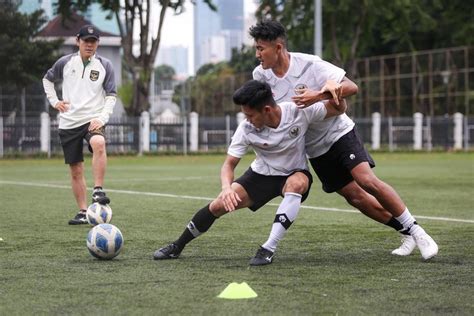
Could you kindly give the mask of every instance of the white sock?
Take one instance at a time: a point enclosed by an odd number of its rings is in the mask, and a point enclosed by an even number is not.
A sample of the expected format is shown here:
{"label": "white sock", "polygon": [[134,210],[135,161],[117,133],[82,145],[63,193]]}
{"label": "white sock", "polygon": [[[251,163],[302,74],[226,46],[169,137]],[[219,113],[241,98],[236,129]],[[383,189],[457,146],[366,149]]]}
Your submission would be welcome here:
{"label": "white sock", "polygon": [[404,230],[408,231],[409,234],[412,235],[418,231],[419,229],[423,229],[418,225],[416,225],[416,221],[409,211],[407,207],[404,211],[400,216],[394,218],[396,219],[403,225],[404,229]]}
{"label": "white sock", "polygon": [[299,194],[290,192],[286,192],[284,197],[277,210],[274,223],[273,223],[269,238],[262,246],[264,248],[272,251],[273,252],[276,250],[278,243],[285,235],[287,230],[296,218],[298,214],[300,209],[302,196]]}

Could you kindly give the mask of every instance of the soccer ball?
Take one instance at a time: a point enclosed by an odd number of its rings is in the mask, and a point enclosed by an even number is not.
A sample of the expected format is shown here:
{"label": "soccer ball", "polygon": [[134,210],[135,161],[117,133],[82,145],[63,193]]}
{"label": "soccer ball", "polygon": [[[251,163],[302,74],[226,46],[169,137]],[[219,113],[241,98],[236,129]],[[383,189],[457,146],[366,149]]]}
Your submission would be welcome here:
{"label": "soccer ball", "polygon": [[123,246],[123,236],[119,229],[115,226],[111,224],[98,224],[91,229],[88,234],[87,239],[87,247],[91,255],[99,259],[111,259],[117,256],[120,252]]}
{"label": "soccer ball", "polygon": [[96,202],[92,204],[87,208],[86,217],[89,223],[90,224],[95,226],[96,225],[110,222],[112,218],[112,210],[109,205],[104,205]]}

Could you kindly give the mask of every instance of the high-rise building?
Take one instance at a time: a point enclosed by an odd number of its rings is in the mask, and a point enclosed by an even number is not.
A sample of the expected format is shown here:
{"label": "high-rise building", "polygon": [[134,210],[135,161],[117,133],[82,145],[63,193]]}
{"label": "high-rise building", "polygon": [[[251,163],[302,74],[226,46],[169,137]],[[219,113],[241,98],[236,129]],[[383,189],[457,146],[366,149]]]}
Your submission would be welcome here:
{"label": "high-rise building", "polygon": [[188,76],[189,72],[188,67],[188,48],[181,46],[171,46],[167,47],[163,46],[165,47],[160,47],[155,65],[159,66],[160,65],[168,65],[174,68],[176,74],[180,77],[184,77]]}
{"label": "high-rise building", "polygon": [[242,43],[244,7],[243,9],[244,4],[243,0],[216,0],[217,11],[213,11],[202,1],[197,1],[194,10],[194,68],[196,72],[199,67],[207,63],[229,60],[231,55],[231,50],[235,47],[240,48]]}

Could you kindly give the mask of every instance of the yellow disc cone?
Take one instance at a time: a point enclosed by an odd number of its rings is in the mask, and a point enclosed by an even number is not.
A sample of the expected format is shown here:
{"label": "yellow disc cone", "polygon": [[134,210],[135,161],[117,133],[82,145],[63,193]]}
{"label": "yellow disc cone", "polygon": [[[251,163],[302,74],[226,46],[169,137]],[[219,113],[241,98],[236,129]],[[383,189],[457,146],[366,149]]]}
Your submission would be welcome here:
{"label": "yellow disc cone", "polygon": [[258,296],[256,292],[245,282],[239,284],[234,282],[228,285],[217,297],[219,298],[230,299],[243,299],[254,298]]}

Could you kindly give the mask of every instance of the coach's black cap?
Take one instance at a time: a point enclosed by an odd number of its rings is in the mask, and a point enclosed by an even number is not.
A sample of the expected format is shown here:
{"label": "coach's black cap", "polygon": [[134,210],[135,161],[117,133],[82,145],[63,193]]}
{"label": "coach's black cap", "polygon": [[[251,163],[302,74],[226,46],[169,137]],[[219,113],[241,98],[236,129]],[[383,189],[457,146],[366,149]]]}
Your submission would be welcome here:
{"label": "coach's black cap", "polygon": [[85,40],[85,39],[94,38],[98,41],[100,37],[98,29],[95,26],[91,25],[84,25],[80,30],[78,34],[77,35],[78,38]]}

